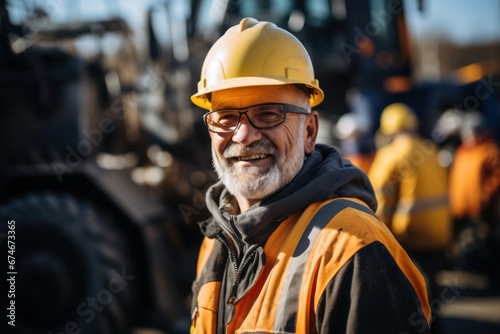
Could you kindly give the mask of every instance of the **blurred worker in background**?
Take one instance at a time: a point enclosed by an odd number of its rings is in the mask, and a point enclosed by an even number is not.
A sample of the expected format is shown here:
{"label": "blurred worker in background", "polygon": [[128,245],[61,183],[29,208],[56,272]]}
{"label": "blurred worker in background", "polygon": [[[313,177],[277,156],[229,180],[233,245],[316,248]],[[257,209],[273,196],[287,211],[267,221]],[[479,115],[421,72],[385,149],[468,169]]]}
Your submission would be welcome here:
{"label": "blurred worker in background", "polygon": [[418,120],[413,110],[403,103],[395,103],[386,107],[381,114],[380,123],[380,134],[391,137],[391,142],[377,151],[372,165],[369,174],[379,205],[377,214],[390,229],[409,254],[420,266],[428,277],[430,287],[436,290],[435,281],[437,271],[443,268],[445,257],[445,251],[451,241],[452,233],[451,219],[448,204],[448,177],[446,169],[438,164],[437,149],[434,143],[419,136],[417,132],[418,128]]}
{"label": "blurred worker in background", "polygon": [[360,168],[367,174],[374,158],[375,150],[375,146],[372,134],[371,134],[367,118],[358,113],[350,112],[341,116],[334,127],[334,134],[339,140],[339,144],[342,156],[352,162],[355,166]]}
{"label": "blurred worker in background", "polygon": [[489,272],[493,270],[499,271],[500,264],[498,251],[500,216],[500,149],[498,144],[493,138],[492,133],[484,115],[478,112],[470,112],[464,116],[460,134],[462,142],[455,153],[450,171],[450,204],[457,236],[453,255],[457,264],[465,269],[476,269]]}
{"label": "blurred worker in background", "polygon": [[401,333],[429,333],[430,310],[424,280],[410,259],[385,226],[375,217],[376,200],[366,174],[342,158],[337,150],[330,146],[315,144],[319,125],[319,113],[310,109],[322,102],[324,94],[315,78],[311,61],[304,47],[293,35],[271,23],[245,18],[236,26],[232,27],[213,45],[204,62],[197,93],[191,97],[194,104],[210,111],[203,116],[211,138],[213,162],[220,180],[207,191],[206,203],[213,217],[199,224],[205,237],[200,251],[196,280],[193,285],[192,333]]}

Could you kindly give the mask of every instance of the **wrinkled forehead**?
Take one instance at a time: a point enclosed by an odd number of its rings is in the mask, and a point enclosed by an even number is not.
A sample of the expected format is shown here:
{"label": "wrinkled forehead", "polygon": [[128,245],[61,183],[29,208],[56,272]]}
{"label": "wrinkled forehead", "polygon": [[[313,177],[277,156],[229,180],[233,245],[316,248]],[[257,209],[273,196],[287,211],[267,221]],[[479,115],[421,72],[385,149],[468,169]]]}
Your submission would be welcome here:
{"label": "wrinkled forehead", "polygon": [[273,86],[255,86],[232,88],[214,92],[212,94],[212,110],[227,108],[240,108],[252,105],[264,103],[285,103],[300,106],[306,108],[309,104],[308,96],[295,85],[277,85]]}

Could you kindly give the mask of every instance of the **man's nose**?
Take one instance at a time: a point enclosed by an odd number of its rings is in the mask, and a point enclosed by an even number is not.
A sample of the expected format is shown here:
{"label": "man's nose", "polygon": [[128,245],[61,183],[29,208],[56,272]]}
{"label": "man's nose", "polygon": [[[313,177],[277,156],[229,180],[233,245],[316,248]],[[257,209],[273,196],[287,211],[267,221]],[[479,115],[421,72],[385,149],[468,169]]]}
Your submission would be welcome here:
{"label": "man's nose", "polygon": [[254,127],[250,122],[246,114],[242,114],[240,120],[238,127],[233,133],[232,140],[246,146],[252,143],[261,139],[261,134],[260,130]]}

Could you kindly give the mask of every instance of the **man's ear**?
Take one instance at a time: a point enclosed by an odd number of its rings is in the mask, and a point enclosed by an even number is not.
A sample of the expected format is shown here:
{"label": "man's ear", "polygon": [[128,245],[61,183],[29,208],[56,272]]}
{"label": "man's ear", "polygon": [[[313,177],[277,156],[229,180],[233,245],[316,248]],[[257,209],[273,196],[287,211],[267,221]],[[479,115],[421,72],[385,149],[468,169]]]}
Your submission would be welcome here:
{"label": "man's ear", "polygon": [[306,154],[311,154],[314,150],[319,128],[319,115],[317,111],[313,111],[308,115],[306,117],[304,131],[304,149]]}

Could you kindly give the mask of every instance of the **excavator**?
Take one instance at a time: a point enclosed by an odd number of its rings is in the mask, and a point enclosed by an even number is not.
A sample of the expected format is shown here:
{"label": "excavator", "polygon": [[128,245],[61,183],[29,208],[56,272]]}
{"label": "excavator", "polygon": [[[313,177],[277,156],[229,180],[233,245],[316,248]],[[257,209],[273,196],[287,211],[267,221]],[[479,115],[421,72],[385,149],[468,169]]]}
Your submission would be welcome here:
{"label": "excavator", "polygon": [[[187,156],[202,156],[191,149],[197,142],[191,138],[189,144],[162,140],[146,130],[139,119],[140,110],[154,90],[164,84],[165,78],[139,60],[129,24],[120,18],[75,22],[54,23],[43,8],[34,6],[21,22],[15,22],[14,14],[19,13],[20,2],[1,0],[0,5],[1,20],[0,43],[0,130],[1,134],[0,157],[0,246],[6,257],[9,250],[9,268],[2,272],[1,292],[10,298],[2,298],[4,311],[10,306],[9,323],[2,321],[2,333],[125,333],[137,328],[156,328],[170,333],[183,332],[189,305],[186,301],[193,275],[198,237],[185,222],[179,208],[182,203],[190,216],[204,209],[192,203],[189,181],[174,183],[177,188],[183,187],[183,196],[170,186]],[[76,51],[75,40],[90,40],[95,52],[86,58]],[[192,159],[190,165],[194,177],[209,179],[209,171]],[[121,57],[109,57],[109,41],[114,42]]]}

